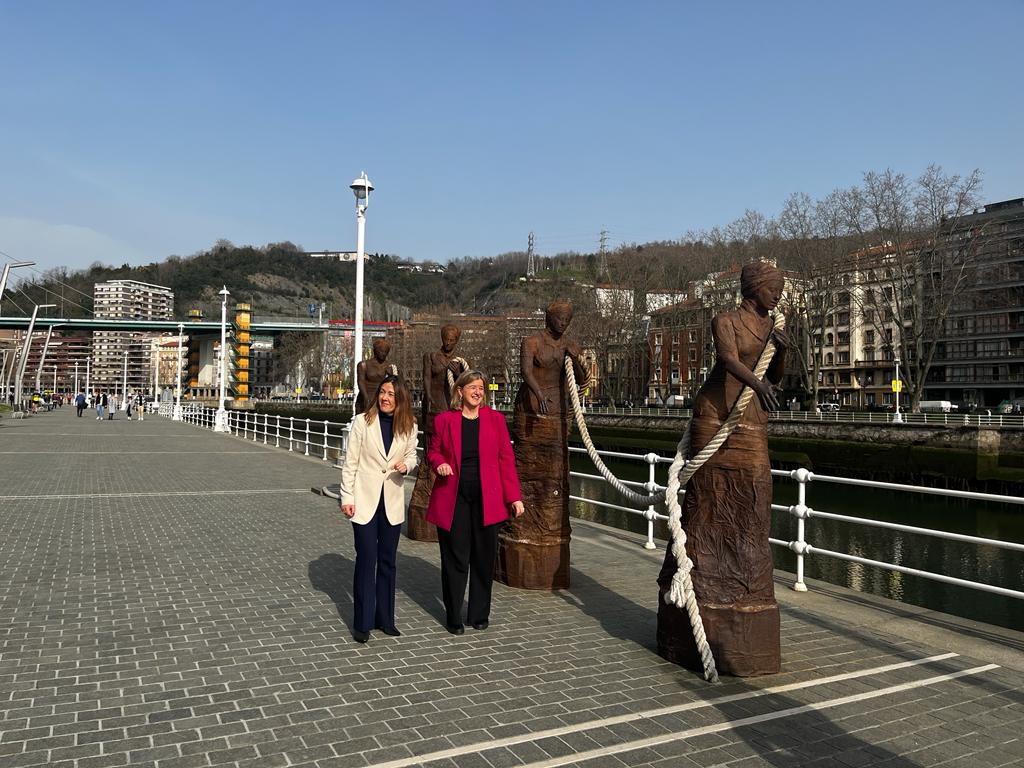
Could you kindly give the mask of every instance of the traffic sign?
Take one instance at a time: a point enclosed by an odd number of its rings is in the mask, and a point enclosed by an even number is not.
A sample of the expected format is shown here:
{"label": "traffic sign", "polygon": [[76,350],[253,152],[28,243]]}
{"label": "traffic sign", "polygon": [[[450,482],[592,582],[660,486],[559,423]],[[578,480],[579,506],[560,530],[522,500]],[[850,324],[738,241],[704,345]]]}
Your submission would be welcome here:
{"label": "traffic sign", "polygon": [[898,393],[902,392],[903,384],[901,380],[895,379],[891,381],[891,389],[893,393]]}

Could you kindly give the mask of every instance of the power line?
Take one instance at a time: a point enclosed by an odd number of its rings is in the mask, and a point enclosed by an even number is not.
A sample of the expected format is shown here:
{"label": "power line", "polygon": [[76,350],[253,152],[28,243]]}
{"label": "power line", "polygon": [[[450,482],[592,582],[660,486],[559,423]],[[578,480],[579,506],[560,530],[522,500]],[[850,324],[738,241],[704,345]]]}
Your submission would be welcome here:
{"label": "power line", "polygon": [[[48,278],[44,273],[32,266],[27,268],[31,271],[35,273],[44,279],[50,279],[54,282],[73,291],[86,298],[91,300],[93,297],[79,290],[73,286],[58,279]],[[16,261],[20,260],[1,250],[0,251],[0,255],[12,261]],[[86,310],[91,313],[93,310]]]}

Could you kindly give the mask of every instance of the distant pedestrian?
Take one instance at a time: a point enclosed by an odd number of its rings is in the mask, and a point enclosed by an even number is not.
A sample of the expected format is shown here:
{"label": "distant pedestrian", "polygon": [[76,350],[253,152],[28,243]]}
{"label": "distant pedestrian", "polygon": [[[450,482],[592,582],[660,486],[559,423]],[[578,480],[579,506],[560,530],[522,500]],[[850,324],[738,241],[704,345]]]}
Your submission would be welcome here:
{"label": "distant pedestrian", "polygon": [[136,414],[139,421],[144,421],[145,402],[144,395],[141,393],[137,395],[136,402]]}
{"label": "distant pedestrian", "polygon": [[104,415],[104,409],[106,408],[107,398],[106,393],[97,392],[95,399],[95,408],[97,416],[97,420],[103,419]]}
{"label": "distant pedestrian", "polygon": [[75,404],[78,417],[82,417],[82,414],[86,406],[86,398],[84,393],[80,392],[76,395]]}

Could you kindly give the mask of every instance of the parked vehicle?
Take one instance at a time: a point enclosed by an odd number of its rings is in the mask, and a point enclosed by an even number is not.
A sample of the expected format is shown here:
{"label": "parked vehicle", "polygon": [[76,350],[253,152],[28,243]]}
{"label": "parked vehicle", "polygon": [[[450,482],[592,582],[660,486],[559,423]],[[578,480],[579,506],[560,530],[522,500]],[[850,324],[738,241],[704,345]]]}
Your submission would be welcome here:
{"label": "parked vehicle", "polygon": [[837,402],[826,401],[818,404],[818,409],[822,412],[838,412],[842,406]]}
{"label": "parked vehicle", "polygon": [[950,413],[953,409],[951,401],[939,400],[933,401],[920,401],[919,406],[919,410],[923,413]]}

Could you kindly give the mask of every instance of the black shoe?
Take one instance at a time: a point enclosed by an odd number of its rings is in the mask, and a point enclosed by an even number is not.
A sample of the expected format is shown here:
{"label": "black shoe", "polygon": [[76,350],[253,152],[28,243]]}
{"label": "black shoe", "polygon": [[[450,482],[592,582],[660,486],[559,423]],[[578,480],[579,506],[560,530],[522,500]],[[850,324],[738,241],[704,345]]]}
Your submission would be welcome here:
{"label": "black shoe", "polygon": [[393,626],[387,627],[379,626],[375,628],[382,632],[386,635],[396,637],[403,635],[397,628]]}
{"label": "black shoe", "polygon": [[352,630],[352,636],[355,641],[359,643],[364,644],[369,640],[370,634],[368,631],[364,631]]}
{"label": "black shoe", "polygon": [[456,626],[446,625],[446,628],[448,632],[454,635],[463,635],[465,630],[465,626],[461,624]]}
{"label": "black shoe", "polygon": [[472,625],[475,630],[486,630],[489,625],[489,621],[487,620],[477,622],[473,622]]}

